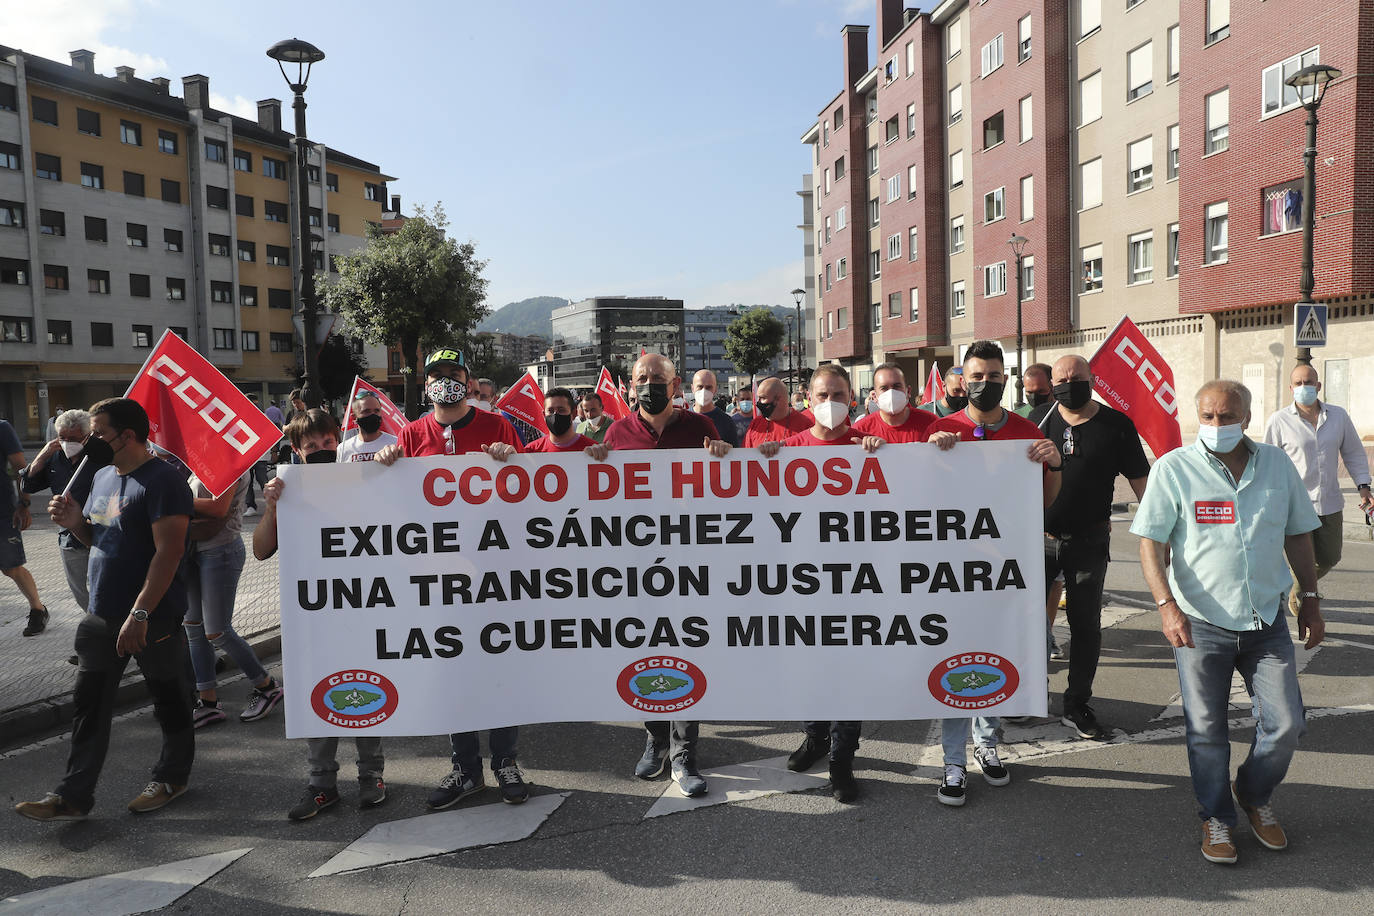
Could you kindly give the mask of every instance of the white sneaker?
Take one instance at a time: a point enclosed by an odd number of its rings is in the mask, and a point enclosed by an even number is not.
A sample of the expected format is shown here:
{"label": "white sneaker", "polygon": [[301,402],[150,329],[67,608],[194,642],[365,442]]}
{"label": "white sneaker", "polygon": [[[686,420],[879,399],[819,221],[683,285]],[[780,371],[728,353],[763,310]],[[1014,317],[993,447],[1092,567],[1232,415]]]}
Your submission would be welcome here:
{"label": "white sneaker", "polygon": [[244,511],[243,515],[246,517],[256,516],[258,513],[257,507],[247,507]]}

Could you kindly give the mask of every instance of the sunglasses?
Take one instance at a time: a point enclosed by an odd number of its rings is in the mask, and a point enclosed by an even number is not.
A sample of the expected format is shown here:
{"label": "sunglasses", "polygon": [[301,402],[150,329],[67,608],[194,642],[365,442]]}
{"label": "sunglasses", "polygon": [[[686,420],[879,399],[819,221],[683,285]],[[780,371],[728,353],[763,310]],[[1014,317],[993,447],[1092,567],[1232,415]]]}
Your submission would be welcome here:
{"label": "sunglasses", "polygon": [[1062,450],[1062,454],[1066,457],[1074,455],[1074,443],[1072,427],[1067,427],[1064,432],[1063,437],[1064,442]]}

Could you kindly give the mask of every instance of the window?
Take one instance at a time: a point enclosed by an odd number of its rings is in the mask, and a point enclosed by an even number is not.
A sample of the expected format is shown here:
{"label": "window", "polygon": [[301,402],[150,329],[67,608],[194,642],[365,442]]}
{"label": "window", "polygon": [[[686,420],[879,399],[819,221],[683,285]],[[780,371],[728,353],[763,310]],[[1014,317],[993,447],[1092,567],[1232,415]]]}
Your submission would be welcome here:
{"label": "window", "polygon": [[1000,111],[983,121],[983,149],[986,150],[1001,144],[1004,140],[1004,113]]}
{"label": "window", "polygon": [[177,301],[185,300],[185,281],[181,278],[176,278],[168,277],[166,283],[167,299]]}
{"label": "window", "polygon": [[64,265],[54,265],[44,264],[44,288],[48,290],[69,290],[69,277],[68,268]]}
{"label": "window", "polygon": [[1079,101],[1079,125],[1082,126],[1100,119],[1102,114],[1101,95],[1101,72],[1098,71],[1079,81],[1078,103]]}
{"label": "window", "polygon": [[1033,105],[1031,96],[1027,96],[1019,100],[1019,114],[1018,118],[1019,142],[1024,143],[1033,138]]}
{"label": "window", "polygon": [[998,188],[984,194],[984,224],[1003,219],[1005,215],[1004,202],[1005,188]]}
{"label": "window", "polygon": [[1152,281],[1153,267],[1153,231],[1148,231],[1128,236],[1128,284],[1134,284]]}
{"label": "window", "polygon": [[894,115],[885,122],[884,133],[885,143],[891,143],[900,138],[900,126],[898,121],[898,117]]}
{"label": "window", "polygon": [[836,280],[842,280],[846,278],[848,274],[847,267],[847,258],[842,257],[838,259],[836,266]]}
{"label": "window", "polygon": [[961,150],[951,154],[949,161],[950,183],[951,189],[960,187],[964,181],[962,155]]}
{"label": "window", "polygon": [[1088,36],[1099,29],[1101,25],[1101,0],[1077,0],[1078,11],[1079,33],[1080,38]]}
{"label": "window", "polygon": [[1167,277],[1176,278],[1179,273],[1179,223],[1169,224],[1167,234],[1168,256]]}
{"label": "window", "polygon": [[[338,214],[327,214],[327,227],[329,232],[334,233],[340,233],[340,218]],[[843,212],[843,208],[841,208],[841,212]]]}
{"label": "window", "polygon": [[946,29],[946,44],[948,57],[952,58],[960,53],[962,49],[962,41],[961,22],[957,19],[949,23]]}
{"label": "window", "polygon": [[317,184],[320,182],[321,174],[320,166],[315,165],[307,165],[307,180],[311,183]]}
{"label": "window", "polygon": [[222,141],[208,139],[204,141],[205,159],[209,161],[218,162],[223,162],[227,161],[227,145]]}
{"label": "window", "polygon": [[1020,295],[1023,300],[1034,299],[1035,289],[1034,256],[1023,256],[1021,266]]}
{"label": "window", "polygon": [[72,345],[72,322],[68,320],[51,320],[47,321],[47,343],[55,345]]}
{"label": "window", "polygon": [[61,162],[60,157],[47,154],[35,153],[35,173],[38,178],[56,181],[61,181]]}
{"label": "window", "polygon": [[239,285],[239,299],[240,305],[248,307],[257,307],[257,287],[250,285]]}
{"label": "window", "polygon": [[1131,101],[1149,94],[1153,92],[1152,71],[1152,42],[1147,42],[1129,52],[1127,63],[1127,83],[1128,87],[1127,100]]}
{"label": "window", "polygon": [[233,284],[226,281],[211,281],[210,285],[212,302],[232,304],[233,300]]}
{"label": "window", "polygon": [[0,110],[17,111],[17,92],[15,84],[5,83],[0,83]]}
{"label": "window", "polygon": [[148,237],[147,226],[142,224],[126,223],[126,235],[127,245],[131,247],[147,248],[148,242]]}
{"label": "window", "polygon": [[1102,255],[1103,247],[1100,243],[1081,248],[1082,282],[1081,291],[1087,293],[1103,289]]}
{"label": "window", "polygon": [[877,251],[871,251],[869,254],[869,277],[870,281],[878,279],[881,275],[881,270],[882,260],[881,253]]}
{"label": "window", "polygon": [[912,139],[916,134],[916,127],[917,123],[916,106],[915,102],[907,105],[907,137]]}
{"label": "window", "polygon": [[208,208],[223,209],[228,209],[228,188],[206,185],[206,203]]}
{"label": "window", "polygon": [[886,62],[884,69],[884,74],[886,82],[892,82],[897,78],[899,73],[898,62],[898,57],[895,55]]}
{"label": "window", "polygon": [[918,177],[916,165],[910,165],[907,170],[907,175],[908,199],[915,199],[918,192]]}
{"label": "window", "polygon": [[848,308],[839,308],[836,313],[836,330],[845,330],[848,326],[847,322],[848,312]]}
{"label": "window", "polygon": [[103,270],[87,269],[88,281],[88,293],[107,295],[110,293],[110,275],[108,271]]}
{"label": "window", "polygon": [[878,148],[875,144],[867,149],[867,158],[868,174],[872,175],[877,173],[879,166],[879,157]]}
{"label": "window", "polygon": [[1002,261],[983,267],[984,283],[984,297],[988,298],[1003,295],[1006,291],[1006,262]]}
{"label": "window", "polygon": [[165,130],[158,130],[158,148],[160,152],[168,154],[177,155],[179,147],[178,135],[173,132]]}
{"label": "window", "polygon": [[949,111],[948,122],[951,126],[962,119],[962,89],[961,85],[956,85],[949,90]]}
{"label": "window", "polygon": [[0,227],[19,228],[24,228],[24,204],[12,201],[0,201]]}
{"label": "window", "polygon": [[880,219],[880,206],[878,198],[874,198],[869,201],[868,209],[869,211],[869,222],[870,226],[878,226]]}
{"label": "window", "polygon": [[113,324],[108,322],[93,322],[90,324],[91,334],[92,346],[101,347],[113,347]]}
{"label": "window", "polygon": [[890,236],[887,240],[887,261],[896,260],[901,258],[902,246],[902,236],[899,232]]}
{"label": "window", "polygon": [[0,316],[0,339],[8,343],[32,343],[32,320],[24,317],[6,316]]}
{"label": "window", "polygon": [[285,203],[267,200],[263,203],[264,216],[265,220],[283,223],[287,223],[289,216],[288,205]]}
{"label": "window", "polygon": [[256,243],[252,241],[237,240],[237,259],[242,262],[253,263],[256,259]]}
{"label": "window", "polygon": [[1177,179],[1179,175],[1179,125],[1175,124],[1167,128],[1168,157],[1167,164],[1167,180]]}
{"label": "window", "polygon": [[150,276],[145,274],[129,274],[129,288],[131,297],[142,298],[150,298],[151,294],[151,285]]}
{"label": "window", "polygon": [[53,100],[31,96],[31,114],[34,121],[54,126],[58,126],[58,112],[57,103]]}
{"label": "window", "polygon": [[831,191],[831,170],[827,167],[823,173],[823,191],[827,196]]}
{"label": "window", "polygon": [[910,41],[905,44],[906,76],[911,77],[915,72],[915,51],[914,42]]}
{"label": "window", "polygon": [[142,146],[142,132],[140,123],[125,120],[121,120],[120,125],[120,138],[122,143],[129,145]]}
{"label": "window", "polygon": [[17,259],[0,257],[0,284],[11,285],[28,285],[28,279],[29,265],[27,261]]}
{"label": "window", "polygon": [[1018,21],[1018,63],[1028,60],[1032,54],[1032,24],[1031,17],[1029,14]]}
{"label": "window", "polygon": [[950,246],[951,254],[959,253],[963,251],[965,246],[965,232],[964,228],[965,224],[964,216],[960,215],[952,218],[950,224]]}
{"label": "window", "polygon": [[966,313],[965,306],[965,280],[954,281],[951,285],[950,306],[951,317],[956,318],[964,317]]}
{"label": "window", "polygon": [[830,125],[826,122],[822,122],[822,146],[829,148],[828,147],[830,140]]}
{"label": "window", "polygon": [[364,196],[365,200],[374,201],[383,201],[385,196],[384,189],[382,185],[374,183],[365,182],[365,192]]}
{"label": "window", "polygon": [[1176,24],[1167,30],[1167,81],[1177,80],[1180,74],[1180,26]]}
{"label": "window", "polygon": [[1296,231],[1302,227],[1301,215],[1303,198],[1303,180],[1298,179],[1264,188],[1261,193],[1263,235],[1268,235]]}
{"label": "window", "polygon": [[1101,205],[1102,201],[1101,170],[1102,162],[1100,157],[1080,165],[1079,170],[1079,210],[1084,210]]}
{"label": "window", "polygon": [[1020,179],[1020,221],[1025,222],[1034,218],[1034,176],[1025,176]]}
{"label": "window", "polygon": [[1319,63],[1319,47],[1314,47],[1265,69],[1262,74],[1262,89],[1263,95],[1262,116],[1280,113],[1288,110],[1300,104],[1302,100],[1297,90],[1284,84],[1286,80],[1303,67]]}
{"label": "window", "polygon": [[1206,129],[1205,154],[1210,154],[1226,150],[1229,145],[1229,88],[1218,91],[1206,96]]}
{"label": "window", "polygon": [[1147,137],[1129,144],[1127,149],[1128,171],[1128,193],[1144,190],[1152,187],[1153,166],[1152,161],[1152,137]]}
{"label": "window", "polygon": [[827,244],[831,240],[832,234],[831,217],[827,216],[824,221],[824,239]]}
{"label": "window", "polygon": [[999,34],[983,46],[981,53],[981,74],[984,78],[1003,65],[1003,34]]}
{"label": "window", "polygon": [[213,256],[221,256],[228,257],[230,253],[230,240],[229,236],[211,233],[208,236],[209,253]]}
{"label": "window", "polygon": [[152,346],[152,325],[136,325],[131,325],[131,344],[135,349],[148,348]]}
{"label": "window", "polygon": [[845,161],[844,157],[841,157],[835,161],[835,178],[837,181],[843,178],[845,174]]}
{"label": "window", "polygon": [[824,289],[828,291],[832,288],[832,273],[830,264],[826,264],[824,268]]}
{"label": "window", "polygon": [[842,230],[846,227],[846,207],[842,206],[836,211],[835,219],[837,231]]}
{"label": "window", "polygon": [[887,180],[887,202],[890,203],[901,199],[901,173],[891,176]]}
{"label": "window", "polygon": [[231,350],[235,349],[235,332],[233,328],[213,328],[213,347],[217,350]]}
{"label": "window", "polygon": [[255,352],[259,350],[259,333],[255,331],[241,331],[241,347],[244,352]]}
{"label": "window", "polygon": [[12,170],[18,170],[21,166],[21,147],[16,144],[4,142],[0,142],[0,168]]}
{"label": "window", "polygon": [[188,340],[188,330],[186,327],[178,326],[168,326],[167,330],[183,340]]}
{"label": "window", "polygon": [[123,171],[123,190],[126,195],[138,197],[145,197],[145,178],[143,174],[127,171]]}
{"label": "window", "polygon": [[166,179],[161,179],[161,199],[165,202],[177,204],[181,204],[181,187],[178,181]]}
{"label": "window", "polygon": [[244,151],[235,150],[233,156],[233,167],[236,171],[252,173],[252,154]]}
{"label": "window", "polygon": [[1229,14],[1230,0],[1207,0],[1206,44],[1223,39],[1229,35]]}
{"label": "window", "polygon": [[99,113],[77,107],[77,130],[81,133],[97,137],[101,136],[101,118]]}
{"label": "window", "polygon": [[882,326],[882,318],[881,303],[873,303],[870,308],[871,318],[871,331],[874,332],[880,331]]}
{"label": "window", "polygon": [[327,191],[338,192],[339,186],[338,175],[335,173],[330,173],[326,172],[326,187]]}
{"label": "window", "polygon": [[918,231],[917,227],[911,227],[908,232],[908,261],[916,261],[918,257]]}
{"label": "window", "polygon": [[902,314],[902,294],[899,290],[888,295],[888,310],[887,317],[892,318],[899,318]]}
{"label": "window", "polygon": [[81,175],[81,184],[85,187],[95,189],[104,189],[104,171],[102,166],[83,162],[80,167]]}
{"label": "window", "polygon": [[910,312],[910,320],[913,324],[919,320],[919,297],[917,288],[911,288],[909,292]]}
{"label": "window", "polygon": [[65,215],[62,211],[40,210],[40,233],[63,238],[66,234]]}
{"label": "window", "polygon": [[289,266],[289,248],[281,246],[266,245],[266,260],[269,265],[278,266]]}
{"label": "window", "polygon": [[292,308],[292,301],[291,290],[285,289],[269,288],[269,308],[278,309],[286,309],[288,310]]}
{"label": "window", "polygon": [[238,216],[247,217],[253,217],[255,212],[254,205],[254,200],[251,196],[235,194],[235,211]]}
{"label": "window", "polygon": [[183,250],[183,235],[181,230],[164,228],[164,246],[166,251],[171,252],[178,253]]}
{"label": "window", "polygon": [[85,216],[84,218],[85,236],[88,241],[107,242],[107,224],[104,218]]}
{"label": "window", "polygon": [[276,159],[262,155],[262,175],[265,177],[285,180],[286,176],[286,162],[283,160]]}

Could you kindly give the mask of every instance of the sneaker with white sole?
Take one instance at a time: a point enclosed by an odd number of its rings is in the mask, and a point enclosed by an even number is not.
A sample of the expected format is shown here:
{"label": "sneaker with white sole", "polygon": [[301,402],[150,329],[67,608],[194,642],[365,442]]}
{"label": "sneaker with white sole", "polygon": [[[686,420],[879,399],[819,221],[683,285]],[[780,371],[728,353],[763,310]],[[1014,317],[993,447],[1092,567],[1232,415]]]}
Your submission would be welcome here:
{"label": "sneaker with white sole", "polygon": [[1202,828],[1203,836],[1201,847],[1202,856],[1208,861],[1219,864],[1234,864],[1237,860],[1237,850],[1235,845],[1231,827],[1217,818],[1213,817],[1203,822]]}
{"label": "sneaker with white sole", "polygon": [[988,784],[997,787],[1008,785],[1011,780],[1009,770],[1001,763],[996,747],[975,746],[974,756]]}
{"label": "sneaker with white sole", "polygon": [[379,776],[359,777],[359,796],[358,800],[359,808],[369,808],[382,804],[387,798],[384,780]]}
{"label": "sneaker with white sole", "polygon": [[937,791],[937,799],[940,803],[951,806],[963,806],[966,800],[965,793],[967,778],[966,767],[957,765],[944,765],[943,783]]}
{"label": "sneaker with white sole", "polygon": [[128,804],[128,810],[133,813],[145,813],[158,810],[186,792],[187,785],[178,785],[157,781],[152,781],[145,787],[143,791]]}
{"label": "sneaker with white sole", "polygon": [[486,789],[480,767],[475,774],[469,775],[458,769],[453,769],[442,778],[439,784],[427,797],[427,806],[433,810],[443,810],[451,807],[463,799]]}
{"label": "sneaker with white sole", "polygon": [[509,804],[519,804],[525,802],[529,796],[528,786],[514,758],[506,758],[493,770],[503,802]]}
{"label": "sneaker with white sole", "polygon": [[198,698],[193,709],[193,728],[198,729],[227,720],[227,715],[216,701],[208,701]]}
{"label": "sneaker with white sole", "polygon": [[284,696],[284,689],[280,683],[274,679],[266,686],[261,688],[255,687],[249,696],[248,703],[240,714],[240,721],[245,722],[255,721],[266,716],[281,703]]}
{"label": "sneaker with white sole", "polygon": [[294,821],[300,821],[312,818],[321,811],[336,804],[339,800],[339,794],[336,787],[317,787],[312,785],[308,787],[301,800],[288,811],[287,818]]}
{"label": "sneaker with white sole", "polygon": [[1272,805],[1250,806],[1241,799],[1233,782],[1231,787],[1233,795],[1238,805],[1246,815],[1253,833],[1262,845],[1271,850],[1281,850],[1286,848],[1287,842],[1286,834],[1273,812]]}

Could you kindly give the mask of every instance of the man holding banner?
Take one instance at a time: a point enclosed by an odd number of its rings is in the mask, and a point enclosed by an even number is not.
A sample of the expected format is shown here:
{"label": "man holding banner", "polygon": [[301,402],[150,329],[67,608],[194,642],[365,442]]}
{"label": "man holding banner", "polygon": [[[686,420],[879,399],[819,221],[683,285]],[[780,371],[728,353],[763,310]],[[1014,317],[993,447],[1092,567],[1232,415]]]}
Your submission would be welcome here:
{"label": "man holding banner", "polygon": [[577,432],[573,423],[573,395],[569,389],[560,387],[550,390],[544,397],[544,422],[548,430],[547,434],[531,442],[524,451],[528,452],[555,453],[583,450],[598,443],[594,440]]}
{"label": "man holding banner", "polygon": [[358,388],[355,382],[355,392],[350,404],[350,416],[358,429],[358,435],[345,439],[337,449],[336,462],[372,461],[378,451],[397,442],[397,436],[383,430],[384,418],[381,401],[371,388]]}

